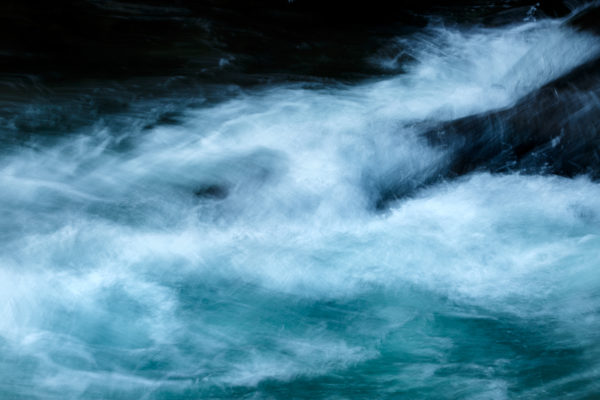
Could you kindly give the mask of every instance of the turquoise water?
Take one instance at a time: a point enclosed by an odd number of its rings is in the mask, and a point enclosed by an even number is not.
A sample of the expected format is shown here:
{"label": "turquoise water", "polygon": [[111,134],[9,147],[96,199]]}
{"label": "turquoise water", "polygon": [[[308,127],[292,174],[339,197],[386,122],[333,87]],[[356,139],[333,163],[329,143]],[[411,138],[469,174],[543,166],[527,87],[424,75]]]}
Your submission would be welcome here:
{"label": "turquoise water", "polygon": [[476,172],[458,179],[428,184],[379,212],[370,207],[375,191],[392,184],[418,187],[431,181],[447,163],[449,149],[433,148],[419,137],[419,124],[446,120],[513,105],[518,99],[597,54],[598,40],[555,21],[532,22],[496,29],[433,29],[406,40],[417,61],[402,76],[350,86],[307,88],[300,84],[248,90],[220,103],[185,111],[181,123],[142,129],[132,116],[129,129],[116,130],[105,120],[67,137],[15,144],[0,155],[1,212],[0,277],[0,397],[8,399],[170,399],[181,398],[316,399],[434,398],[439,399],[591,399],[600,394],[600,282],[598,250],[600,246],[600,186],[589,179]]}

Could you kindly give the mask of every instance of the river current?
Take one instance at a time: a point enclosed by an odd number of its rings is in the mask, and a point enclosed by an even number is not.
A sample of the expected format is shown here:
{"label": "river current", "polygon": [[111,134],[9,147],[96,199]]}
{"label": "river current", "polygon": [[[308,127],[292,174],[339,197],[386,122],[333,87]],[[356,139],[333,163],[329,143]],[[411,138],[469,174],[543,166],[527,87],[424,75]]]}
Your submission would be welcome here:
{"label": "river current", "polygon": [[[394,42],[411,61],[394,54],[373,52],[370,62],[395,73],[358,82],[293,82],[232,89],[219,99],[208,101],[201,90],[186,92],[175,123],[146,123],[166,104],[156,99],[138,100],[135,113],[116,113],[72,129],[68,135],[28,135],[13,139],[20,128],[14,120],[4,120],[5,144],[0,155],[0,397],[8,399],[60,399],[293,398],[362,399],[373,398],[504,399],[595,398],[600,392],[600,261],[600,187],[588,173],[570,177],[516,170],[496,171],[479,168],[459,176],[444,174],[455,148],[431,143],[421,134],[436,124],[512,107],[530,94],[598,56],[600,41],[591,33],[572,28],[566,18],[527,19],[499,27],[447,26],[439,21]],[[22,113],[34,119],[49,105],[32,104]]]}

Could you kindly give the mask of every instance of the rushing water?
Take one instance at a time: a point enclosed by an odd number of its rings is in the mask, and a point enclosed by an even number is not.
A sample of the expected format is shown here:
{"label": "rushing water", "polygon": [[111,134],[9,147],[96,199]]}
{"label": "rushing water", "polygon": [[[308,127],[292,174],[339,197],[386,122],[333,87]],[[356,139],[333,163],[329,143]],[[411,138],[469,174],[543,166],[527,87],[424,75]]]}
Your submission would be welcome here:
{"label": "rushing water", "polygon": [[[202,104],[202,95],[186,100],[197,105],[183,110],[178,123],[145,125],[141,122],[161,104],[143,102],[137,115],[113,115],[63,136],[32,136],[8,142],[0,156],[0,377],[0,397],[8,399],[327,398],[332,399],[373,398],[500,399],[593,398],[600,395],[600,186],[587,176],[566,177],[477,171],[451,180],[442,176],[453,149],[434,145],[420,136],[424,126],[514,105],[519,99],[598,55],[600,43],[594,35],[574,30],[563,19],[530,21],[493,28],[446,27],[437,24],[397,41],[413,61],[399,66],[398,56],[371,58],[387,69],[403,68],[397,76],[355,84],[284,84],[237,91],[226,100]],[[406,188],[382,207],[376,207],[378,195],[389,188]],[[31,105],[29,116],[44,113]]]}

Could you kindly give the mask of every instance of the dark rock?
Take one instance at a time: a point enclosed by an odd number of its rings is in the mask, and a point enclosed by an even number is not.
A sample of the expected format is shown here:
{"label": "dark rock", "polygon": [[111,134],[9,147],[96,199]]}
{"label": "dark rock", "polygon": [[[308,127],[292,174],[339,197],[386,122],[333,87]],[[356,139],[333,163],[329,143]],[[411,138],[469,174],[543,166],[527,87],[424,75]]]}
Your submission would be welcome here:
{"label": "dark rock", "polygon": [[596,59],[576,69],[565,76],[546,85],[539,90],[525,97],[510,109],[495,111],[451,121],[425,133],[426,137],[432,145],[445,147],[450,153],[451,160],[445,174],[448,178],[458,176],[477,170],[499,172],[520,171],[526,173],[546,173],[571,177],[581,174],[588,174],[595,179],[600,179],[600,118],[600,59]]}
{"label": "dark rock", "polygon": [[227,186],[223,185],[215,184],[207,184],[199,187],[193,192],[198,197],[204,199],[218,200],[222,200],[226,198],[229,194],[229,190]]}
{"label": "dark rock", "polygon": [[523,98],[510,108],[483,113],[446,122],[435,127],[424,130],[423,136],[430,145],[444,150],[448,157],[441,160],[426,171],[419,171],[412,176],[396,178],[404,175],[403,171],[386,174],[385,179],[366,179],[363,185],[375,210],[385,210],[391,202],[410,196],[417,190],[445,179],[452,179],[477,171],[497,173],[553,174],[568,177],[586,174],[595,180],[600,180],[600,57],[584,64]]}

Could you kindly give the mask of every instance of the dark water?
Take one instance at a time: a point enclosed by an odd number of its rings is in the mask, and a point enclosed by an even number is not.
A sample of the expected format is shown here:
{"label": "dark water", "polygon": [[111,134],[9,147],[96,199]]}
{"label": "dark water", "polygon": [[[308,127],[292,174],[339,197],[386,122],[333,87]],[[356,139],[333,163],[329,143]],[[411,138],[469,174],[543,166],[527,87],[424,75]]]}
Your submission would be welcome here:
{"label": "dark water", "polygon": [[3,40],[0,108],[0,399],[396,399],[592,399],[600,397],[600,143],[600,72],[595,3],[464,2],[456,5],[408,3],[402,7],[376,2],[370,7],[296,0],[292,2],[262,1],[251,5],[232,2],[90,1],[47,4],[7,3],[2,17],[11,37]]}

